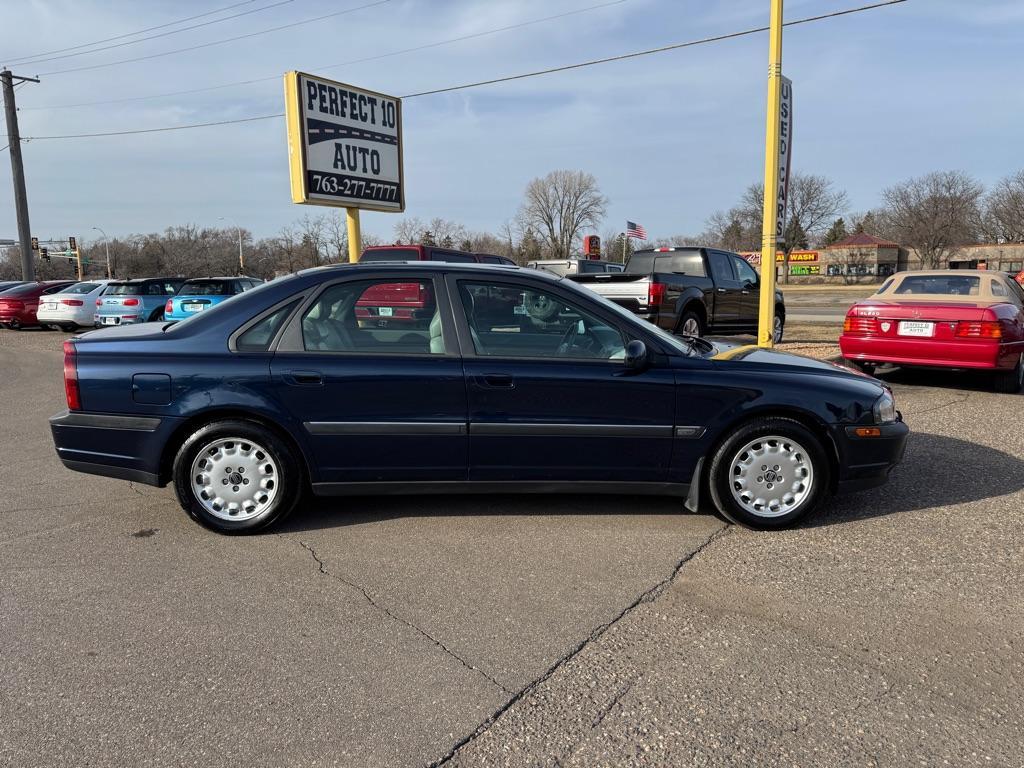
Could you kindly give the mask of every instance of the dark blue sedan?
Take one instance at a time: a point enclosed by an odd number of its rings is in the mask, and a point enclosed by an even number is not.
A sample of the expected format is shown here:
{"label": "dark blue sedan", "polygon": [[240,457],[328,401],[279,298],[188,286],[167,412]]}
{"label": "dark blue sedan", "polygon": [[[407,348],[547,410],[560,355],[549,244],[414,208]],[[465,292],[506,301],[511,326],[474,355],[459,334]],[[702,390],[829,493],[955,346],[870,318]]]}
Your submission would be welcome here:
{"label": "dark blue sedan", "polygon": [[[183,508],[199,522],[224,533],[256,532],[290,514],[307,486],[317,495],[479,492],[678,494],[692,510],[706,499],[731,520],[759,529],[787,526],[819,508],[833,492],[879,486],[902,456],[908,431],[882,383],[825,362],[752,347],[724,348],[667,334],[586,289],[541,271],[479,265],[419,262],[335,266],[310,270],[265,284],[180,323],[139,325],[95,331],[66,342],[64,370],[68,409],[50,420],[58,455],[69,469],[162,486],[172,481]],[[419,298],[408,322],[389,323],[388,309],[412,294]]]}

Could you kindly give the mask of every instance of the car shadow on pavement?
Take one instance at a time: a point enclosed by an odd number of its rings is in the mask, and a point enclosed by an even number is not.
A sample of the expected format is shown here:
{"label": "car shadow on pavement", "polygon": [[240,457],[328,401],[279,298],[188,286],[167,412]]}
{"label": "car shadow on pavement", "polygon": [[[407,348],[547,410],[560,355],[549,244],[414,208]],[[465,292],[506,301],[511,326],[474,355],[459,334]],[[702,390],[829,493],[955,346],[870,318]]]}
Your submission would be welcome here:
{"label": "car shadow on pavement", "polygon": [[456,494],[435,495],[385,496],[361,496],[322,498],[309,497],[285,522],[274,528],[273,533],[301,532],[405,518],[519,516],[523,517],[566,516],[672,516],[692,514],[684,507],[684,498],[643,496],[639,497],[560,494],[545,495],[541,494]]}
{"label": "car shadow on pavement", "polygon": [[[961,439],[928,433],[912,432],[903,462],[894,470],[887,485],[864,492],[835,496],[822,511],[802,523],[802,527],[821,527],[924,509],[974,502],[1014,493],[1024,488],[1024,461],[1010,454]],[[470,517],[618,516],[649,517],[695,516],[683,507],[683,498],[641,496],[472,494],[468,495],[362,496],[323,498],[308,497],[288,520],[274,529],[274,533],[292,533],[376,523],[403,518]],[[707,504],[702,504],[702,512],[712,513]]]}
{"label": "car shadow on pavement", "polygon": [[876,377],[888,384],[988,392],[994,392],[993,373],[964,370],[960,371],[904,368],[893,367],[877,370]]}
{"label": "car shadow on pavement", "polygon": [[806,521],[804,527],[825,526],[913,511],[981,501],[1014,493],[1024,488],[1024,461],[1013,455],[987,446],[952,437],[922,432],[911,432],[903,462],[894,469],[886,485],[864,492],[838,496],[821,512]]}

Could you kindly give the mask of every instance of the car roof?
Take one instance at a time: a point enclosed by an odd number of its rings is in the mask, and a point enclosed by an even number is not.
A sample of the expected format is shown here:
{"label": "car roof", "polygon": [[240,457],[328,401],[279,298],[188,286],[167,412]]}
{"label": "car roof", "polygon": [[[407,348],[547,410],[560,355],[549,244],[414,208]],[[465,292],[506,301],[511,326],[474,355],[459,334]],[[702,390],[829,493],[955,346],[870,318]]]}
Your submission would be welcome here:
{"label": "car roof", "polygon": [[116,279],[109,281],[113,284],[119,285],[124,284],[136,284],[157,281],[180,280],[185,280],[186,278],[175,276],[167,276],[165,277],[153,277],[143,278],[121,279]]}
{"label": "car roof", "polygon": [[[986,303],[1001,303],[1009,301],[1009,296],[994,295],[990,282],[980,278],[987,277],[1009,283],[1013,280],[997,270],[948,269],[942,270],[907,271],[897,273],[883,283],[884,291],[879,290],[872,296],[890,300],[957,302],[963,302],[979,304]],[[937,293],[895,293],[907,278],[922,278],[943,278],[967,277],[979,278],[978,288],[978,293],[965,295]]]}
{"label": "car roof", "polygon": [[366,272],[410,270],[479,273],[491,273],[497,275],[507,275],[511,273],[518,273],[535,279],[539,274],[545,279],[559,280],[558,277],[532,269],[526,269],[513,264],[499,264],[468,262],[455,262],[412,260],[386,261],[363,263],[342,263],[310,268],[299,272],[300,275],[314,274],[329,271],[341,271]]}

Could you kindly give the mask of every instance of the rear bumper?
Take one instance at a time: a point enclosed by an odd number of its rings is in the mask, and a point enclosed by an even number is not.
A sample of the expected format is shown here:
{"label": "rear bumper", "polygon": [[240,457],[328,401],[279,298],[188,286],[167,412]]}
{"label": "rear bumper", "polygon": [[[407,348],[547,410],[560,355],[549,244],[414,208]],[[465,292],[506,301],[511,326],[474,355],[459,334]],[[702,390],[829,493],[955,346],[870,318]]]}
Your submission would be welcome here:
{"label": "rear bumper", "polygon": [[844,358],[861,362],[882,363],[910,366],[949,368],[992,369],[1007,367],[1012,368],[1015,362],[1012,354],[999,343],[979,340],[958,341],[950,340],[935,341],[926,339],[871,337],[854,336],[843,334],[839,338],[841,352]]}
{"label": "rear bumper", "polygon": [[73,412],[64,410],[49,419],[51,433],[58,456],[64,466],[75,471],[138,482],[161,487],[167,480],[160,475],[163,451],[180,420],[176,418]]}
{"label": "rear bumper", "polygon": [[910,428],[902,421],[889,424],[879,425],[881,435],[877,437],[857,437],[852,426],[839,427],[834,430],[840,461],[840,470],[836,490],[841,493],[859,491],[880,486],[886,482],[892,470],[902,461]]}
{"label": "rear bumper", "polygon": [[92,326],[94,322],[94,313],[80,311],[70,307],[52,310],[41,309],[37,311],[37,319],[39,323],[72,323],[82,326]]}
{"label": "rear bumper", "polygon": [[147,319],[140,313],[135,314],[127,313],[123,314],[119,313],[96,313],[94,323],[95,327],[100,327],[113,325],[133,324],[143,322]]}

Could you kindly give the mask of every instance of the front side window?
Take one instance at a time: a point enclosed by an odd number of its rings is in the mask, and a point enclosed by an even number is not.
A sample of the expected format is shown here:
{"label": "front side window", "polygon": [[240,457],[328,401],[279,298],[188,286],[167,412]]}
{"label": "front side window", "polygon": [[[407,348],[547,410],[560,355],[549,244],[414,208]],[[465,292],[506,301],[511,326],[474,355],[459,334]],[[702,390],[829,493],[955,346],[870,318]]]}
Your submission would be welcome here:
{"label": "front side window", "polygon": [[357,352],[387,354],[445,354],[445,346],[433,283],[429,280],[391,278],[386,280],[360,281],[339,284],[326,288],[303,316],[301,325],[304,347],[307,351],[328,352]]}
{"label": "front side window", "polygon": [[618,329],[555,293],[521,285],[467,281],[459,281],[459,292],[476,354],[484,356],[592,360],[622,360],[626,341]]}
{"label": "front side window", "polygon": [[758,277],[756,272],[750,264],[744,259],[737,257],[732,257],[734,266],[736,270],[738,278],[741,283],[749,283],[752,285],[758,285]]}

